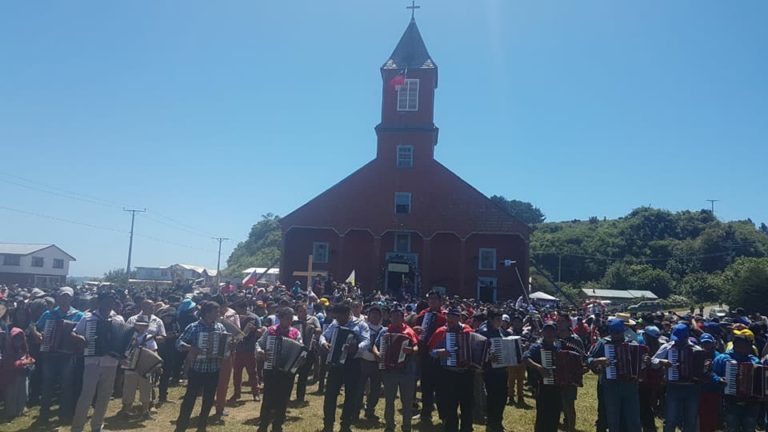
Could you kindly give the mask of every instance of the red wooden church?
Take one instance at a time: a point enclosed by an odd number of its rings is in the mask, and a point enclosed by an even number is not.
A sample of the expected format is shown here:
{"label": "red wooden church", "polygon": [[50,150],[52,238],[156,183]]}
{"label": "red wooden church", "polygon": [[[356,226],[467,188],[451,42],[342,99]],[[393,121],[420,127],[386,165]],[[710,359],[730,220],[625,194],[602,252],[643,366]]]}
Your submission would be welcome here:
{"label": "red wooden church", "polygon": [[[438,83],[438,68],[429,54],[415,21],[412,19],[391,56],[381,68],[383,90],[381,123],[375,128],[377,136],[377,157],[298,209],[282,218],[283,246],[280,269],[282,283],[291,284],[296,280],[307,281],[300,273],[308,270],[308,256],[312,255],[313,274],[319,271],[342,282],[354,269],[357,283],[365,291],[376,289],[397,293],[413,292],[423,294],[430,289],[444,289],[447,294],[487,300],[517,298],[528,280],[529,248],[529,228],[433,158],[438,139],[438,130],[433,121],[435,89]],[[511,267],[501,263],[505,260],[516,261]]]}

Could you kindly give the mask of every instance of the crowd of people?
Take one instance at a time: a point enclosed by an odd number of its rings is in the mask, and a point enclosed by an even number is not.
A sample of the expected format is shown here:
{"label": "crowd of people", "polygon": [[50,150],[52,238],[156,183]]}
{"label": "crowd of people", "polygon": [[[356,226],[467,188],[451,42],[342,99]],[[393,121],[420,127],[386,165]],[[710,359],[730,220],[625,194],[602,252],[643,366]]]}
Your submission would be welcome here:
{"label": "crowd of people", "polygon": [[[163,291],[105,286],[43,290],[36,288],[0,287],[0,394],[4,421],[23,415],[28,407],[40,406],[36,426],[50,425],[56,404],[59,423],[70,425],[73,432],[84,431],[90,414],[90,430],[101,431],[110,399],[119,398],[123,405],[118,415],[151,420],[158,409],[178,409],[175,431],[187,430],[197,399],[202,400],[196,430],[203,431],[211,424],[226,422],[228,403],[248,397],[260,403],[257,431],[284,431],[288,406],[306,407],[308,386],[313,385],[323,397],[323,432],[350,431],[362,422],[387,432],[419,430],[470,431],[478,424],[490,432],[504,431],[505,415],[514,419],[514,407],[527,408],[523,390],[529,387],[536,402],[535,432],[575,431],[577,416],[594,416],[597,432],[656,431],[657,418],[663,418],[663,431],[751,431],[765,427],[768,374],[760,375],[764,387],[744,389],[734,376],[735,365],[753,365],[756,378],[767,352],[768,319],[758,313],[748,316],[739,308],[723,319],[687,313],[608,314],[593,302],[578,308],[538,309],[521,299],[493,304],[446,296],[436,289],[419,298],[398,298],[375,292],[365,294],[346,284],[303,288],[298,281],[293,287],[225,285],[211,292],[171,289]],[[598,413],[577,412],[575,405],[585,373],[597,374]],[[502,354],[490,342],[497,338],[513,340],[519,354],[513,362],[500,367]],[[109,349],[119,337],[93,331],[105,323],[131,330],[124,349]],[[131,361],[138,349],[156,355],[162,365],[144,374]],[[51,320],[69,324],[63,337],[72,344],[50,344]],[[168,386],[187,385],[181,405],[168,405]],[[279,362],[291,344],[301,348],[286,367]],[[391,363],[388,345],[395,339],[403,345]],[[485,340],[485,350],[471,345],[456,341]],[[383,420],[375,413],[383,402]]]}

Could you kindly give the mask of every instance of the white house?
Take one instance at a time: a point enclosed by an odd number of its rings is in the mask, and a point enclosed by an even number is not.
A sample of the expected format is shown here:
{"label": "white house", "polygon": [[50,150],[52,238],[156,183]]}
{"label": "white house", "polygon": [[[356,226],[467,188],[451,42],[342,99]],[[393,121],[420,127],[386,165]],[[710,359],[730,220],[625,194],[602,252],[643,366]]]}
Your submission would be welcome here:
{"label": "white house", "polygon": [[211,282],[216,276],[217,272],[213,269],[208,269],[204,267],[184,264],[174,264],[166,267],[134,267],[135,272],[134,279],[144,281],[164,281],[173,282],[180,279],[182,282],[193,281],[204,278],[206,283]]}
{"label": "white house", "polygon": [[50,288],[65,285],[69,270],[69,264],[76,259],[54,244],[30,244],[0,243],[0,284],[17,284],[24,287],[31,287]]}

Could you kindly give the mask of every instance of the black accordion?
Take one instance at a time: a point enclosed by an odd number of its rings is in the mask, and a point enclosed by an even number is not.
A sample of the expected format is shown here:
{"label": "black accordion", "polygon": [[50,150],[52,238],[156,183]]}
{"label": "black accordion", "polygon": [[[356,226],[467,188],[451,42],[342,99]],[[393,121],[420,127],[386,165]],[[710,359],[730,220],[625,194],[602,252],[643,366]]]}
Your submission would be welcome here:
{"label": "black accordion", "polygon": [[342,366],[345,364],[349,354],[345,348],[345,347],[356,343],[356,337],[353,330],[343,327],[337,326],[334,331],[330,344],[330,348],[327,356],[326,363],[329,366]]}
{"label": "black accordion", "polygon": [[421,332],[419,336],[419,342],[423,344],[428,343],[431,337],[436,329],[437,323],[437,313],[433,312],[426,312],[423,317],[421,325]]}
{"label": "black accordion", "polygon": [[543,377],[542,383],[545,385],[568,386],[583,386],[583,358],[578,352],[567,350],[561,350],[557,351],[542,349],[541,354],[542,366],[550,371],[549,375]]}
{"label": "black accordion", "polygon": [[703,381],[707,377],[708,369],[706,360],[711,356],[703,350],[694,350],[690,347],[681,348],[673,347],[668,350],[668,360],[673,364],[667,371],[667,381],[671,382],[686,383]]}
{"label": "black accordion", "polygon": [[407,355],[404,351],[405,348],[411,346],[411,340],[405,335],[401,333],[386,333],[380,337],[380,352],[379,369],[384,370],[401,369],[405,368],[407,360]]}
{"label": "black accordion", "polygon": [[266,342],[266,359],[264,365],[264,370],[272,370],[294,374],[305,362],[307,355],[307,351],[303,344],[293,339],[274,335],[268,335]]}
{"label": "black accordion", "polygon": [[83,355],[87,357],[101,356],[108,355],[118,359],[124,359],[128,350],[132,344],[135,331],[134,327],[116,320],[88,319],[85,323],[85,331],[86,345],[84,349]]}
{"label": "black accordion", "polygon": [[501,368],[515,366],[521,363],[523,358],[521,339],[519,336],[511,336],[503,338],[489,338],[491,363],[492,368]]}
{"label": "black accordion", "polygon": [[645,370],[644,359],[648,352],[648,347],[644,345],[625,343],[619,344],[604,344],[605,356],[609,361],[609,365],[605,368],[606,379],[610,380],[631,381],[639,381],[643,376]]}
{"label": "black accordion", "polygon": [[479,369],[483,367],[487,361],[489,356],[489,344],[487,338],[477,333],[457,332],[448,331],[445,336],[445,349],[449,352],[449,356],[441,361],[442,365],[449,368],[460,369],[472,368]]}
{"label": "black accordion", "polygon": [[40,352],[49,352],[72,353],[77,351],[72,333],[76,323],[72,321],[60,319],[51,319],[46,320],[42,335],[42,340],[40,348]]}
{"label": "black accordion", "polygon": [[230,340],[231,336],[228,332],[212,331],[207,332],[202,332],[198,334],[197,346],[200,351],[197,358],[214,358],[223,359],[229,357],[230,353]]}

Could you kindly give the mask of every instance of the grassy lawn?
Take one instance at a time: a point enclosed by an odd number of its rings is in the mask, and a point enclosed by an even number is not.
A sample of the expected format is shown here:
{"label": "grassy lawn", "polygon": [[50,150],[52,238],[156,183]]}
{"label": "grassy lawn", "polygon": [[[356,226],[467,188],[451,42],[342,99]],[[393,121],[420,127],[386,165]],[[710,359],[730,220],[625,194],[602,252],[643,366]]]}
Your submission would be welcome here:
{"label": "grassy lawn", "polygon": [[[169,398],[172,402],[160,407],[151,421],[117,419],[115,415],[120,407],[120,400],[111,400],[106,422],[106,429],[110,431],[156,431],[168,432],[172,431],[184,390],[182,387],[171,388]],[[225,417],[225,424],[210,426],[207,430],[214,432],[254,431],[257,425],[260,405],[248,397],[228,407],[229,416]],[[313,393],[308,395],[309,406],[301,408],[291,407],[288,413],[288,420],[285,426],[285,431],[320,431],[322,427],[322,396]],[[577,403],[577,430],[582,431],[593,431],[597,411],[596,387],[596,377],[590,374],[585,377],[585,385],[579,392]],[[526,393],[526,402],[529,406],[525,408],[506,406],[504,426],[510,431],[521,432],[529,432],[533,430],[535,416],[534,401]],[[9,432],[32,431],[56,431],[56,424],[43,428],[34,426],[33,422],[37,416],[37,408],[27,412],[23,417],[1,425],[0,430]],[[368,424],[363,423],[353,429],[358,430],[382,430],[384,425]],[[383,397],[378,406],[377,414],[383,419],[384,402]],[[475,431],[485,431],[484,425],[475,425]],[[198,414],[200,399],[192,415]],[[189,431],[194,431],[194,418]],[[68,431],[69,427],[61,427],[61,431]],[[316,386],[311,386],[309,392],[315,391]],[[419,430],[417,421],[414,430]],[[400,419],[396,418],[397,424],[400,425]],[[91,429],[86,424],[86,432]],[[344,401],[341,395],[338,402]],[[338,408],[337,417],[342,411]]]}

